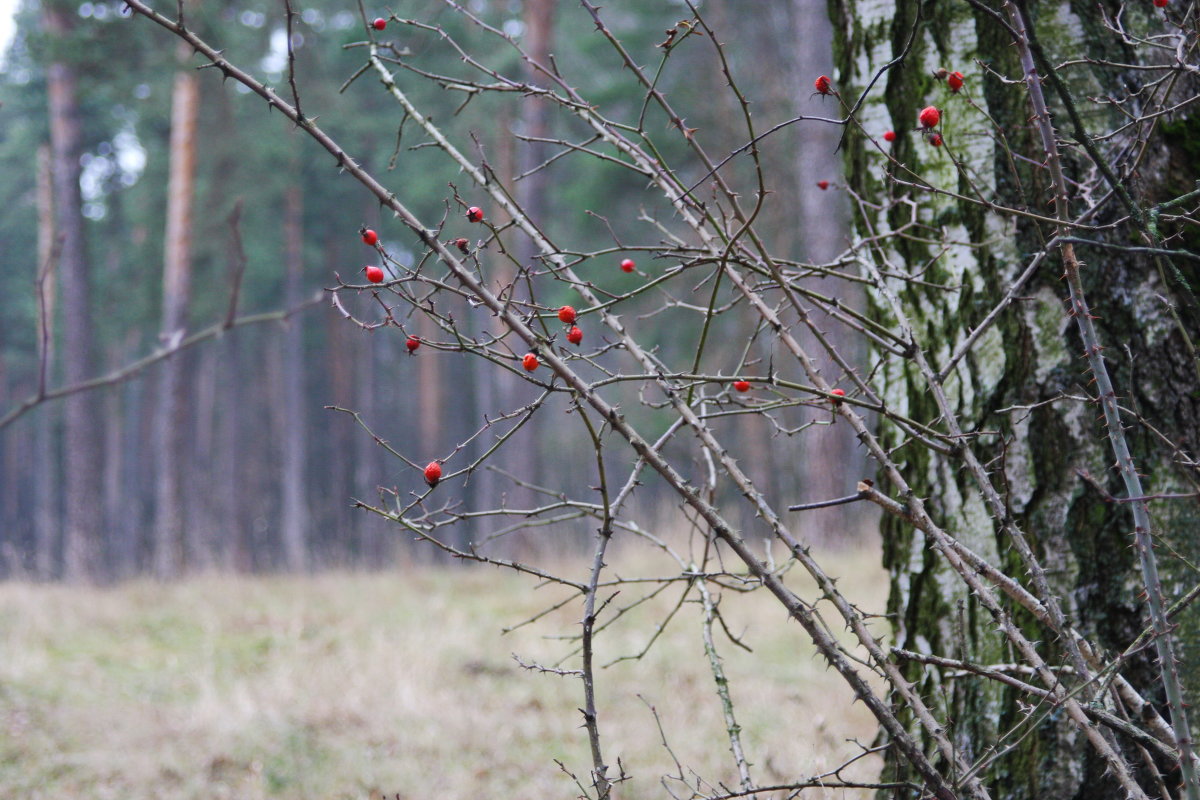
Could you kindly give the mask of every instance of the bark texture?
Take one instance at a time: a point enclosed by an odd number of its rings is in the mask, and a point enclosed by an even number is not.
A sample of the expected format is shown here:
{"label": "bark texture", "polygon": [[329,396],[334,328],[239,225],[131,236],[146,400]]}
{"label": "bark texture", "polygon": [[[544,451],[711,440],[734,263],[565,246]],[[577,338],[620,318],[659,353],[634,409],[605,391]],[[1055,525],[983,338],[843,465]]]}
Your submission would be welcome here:
{"label": "bark texture", "polygon": [[[57,49],[46,71],[50,123],[52,180],[55,228],[62,243],[58,264],[62,297],[63,329],[63,377],[66,384],[76,384],[92,376],[94,369],[94,329],[91,309],[90,266],[84,233],[80,179],[80,158],[83,148],[79,106],[77,67],[66,54],[73,32],[74,8],[48,2],[42,5],[42,27]],[[64,404],[64,485],[70,488],[66,496],[63,541],[65,578],[74,582],[100,576],[100,524],[103,513],[101,483],[102,454],[95,395],[80,392],[67,398]]]}
{"label": "bark texture", "polygon": [[[41,376],[48,382],[53,372],[55,353],[54,344],[57,264],[59,247],[55,233],[51,156],[49,147],[45,145],[38,148],[37,161],[39,339],[37,345]],[[41,479],[34,481],[34,574],[42,581],[55,576],[58,532],[61,522],[57,495],[51,487],[59,485],[57,463],[54,454],[54,419],[48,408],[36,418],[33,464],[34,474]]]}
{"label": "bark texture", "polygon": [[[170,145],[170,163],[164,252],[161,339],[167,347],[184,335],[191,289],[192,235],[196,153],[196,131],[199,103],[198,77],[193,71],[181,71],[176,74],[173,88]],[[176,356],[165,361],[160,371],[154,430],[157,470],[155,478],[155,574],[162,580],[180,575],[185,562],[185,511],[183,491],[187,416],[187,391],[183,357]],[[185,61],[189,53],[184,49],[179,55]]]}
{"label": "bark texture", "polygon": [[[921,231],[892,239],[885,253],[894,266],[915,271],[927,264],[922,283],[892,281],[936,370],[979,323],[1054,230],[992,213],[980,205],[901,187],[885,178],[885,151],[912,170],[893,173],[969,197],[978,189],[1007,206],[1052,216],[1023,88],[998,76],[1022,77],[1010,36],[986,13],[962,4],[833,0],[841,90],[851,102],[881,66],[908,49],[903,61],[887,72],[859,115],[863,131],[849,134],[846,153],[851,187],[862,195],[900,201],[877,210],[860,207],[858,234],[895,232],[916,215]],[[947,377],[944,385],[966,430],[998,432],[971,438],[969,446],[989,466],[1017,524],[1028,534],[1068,617],[1109,653],[1123,650],[1147,626],[1128,513],[1101,494],[1122,495],[1096,405],[1059,398],[1085,395],[1090,388],[1081,340],[1065,310],[1061,263],[1050,257],[1022,290],[1023,301],[1011,308]],[[1083,278],[1121,400],[1193,454],[1200,445],[1197,372],[1181,341],[1181,327],[1197,331],[1194,305],[1144,257],[1094,249],[1081,251],[1090,266]],[[984,772],[993,798],[1123,798],[1082,735],[1053,708],[1039,708],[1000,685],[909,662],[906,675],[932,700],[968,763],[997,757]],[[1015,660],[990,619],[913,528],[889,517],[883,522],[884,560],[892,575],[891,607],[897,647],[987,665]],[[1023,580],[1028,576],[961,462],[909,445],[902,452],[904,472],[936,518],[961,541]],[[1098,28],[1094,8],[1075,17],[1071,3],[1048,3],[1038,7],[1037,30],[1054,62],[1086,56],[1132,64],[1144,56]],[[1139,467],[1155,492],[1194,491],[1197,477],[1143,425],[1129,427]],[[1076,67],[1065,72],[1095,136],[1121,124],[1108,110],[1086,102],[1089,95],[1120,95],[1145,77],[1118,70]],[[890,405],[912,418],[936,424],[940,413],[912,362],[892,359],[878,374]],[[1195,560],[1196,501],[1153,503],[1165,561],[1171,548]],[[1168,199],[1170,139],[1155,135],[1134,191],[1143,205]],[[946,148],[935,148],[915,132],[917,111],[930,103],[941,107]],[[1147,697],[1161,701],[1156,667],[1147,653],[1134,659],[1124,673]],[[1012,610],[1051,665],[1065,661],[1060,642],[1020,610]],[[1195,612],[1180,617],[1179,641],[1191,649],[1182,669],[1191,698],[1200,688],[1195,667]],[[934,74],[939,68],[966,73],[967,89],[956,96]],[[1189,588],[1176,561],[1166,588],[1168,604]],[[1182,310],[1183,326],[1172,323],[1160,298],[1172,299]],[[1099,211],[1096,222],[1112,221],[1123,211],[1115,203]],[[1060,131],[1066,126],[1062,106],[1046,88]],[[885,778],[909,778],[905,765],[892,761]],[[1129,762],[1141,763],[1129,740],[1119,740]],[[1138,777],[1155,797],[1153,781],[1144,768]],[[891,147],[881,140],[886,129],[900,134]],[[884,425],[883,435],[895,447],[902,441]],[[1082,212],[1087,197],[1075,197],[1071,211]],[[1129,24],[1150,24],[1139,8]],[[1197,274],[1180,264],[1193,287]],[[966,167],[957,171],[948,150]]]}
{"label": "bark texture", "polygon": [[[304,367],[303,332],[298,324],[287,324],[281,336],[282,396],[280,400],[283,416],[281,467],[282,508],[280,522],[285,565],[289,571],[298,572],[307,568],[309,561],[307,541],[309,514],[305,484],[305,466],[307,455],[304,406]],[[284,197],[285,265],[284,296],[288,307],[296,307],[303,295],[303,199],[300,186],[294,184],[285,189]]]}

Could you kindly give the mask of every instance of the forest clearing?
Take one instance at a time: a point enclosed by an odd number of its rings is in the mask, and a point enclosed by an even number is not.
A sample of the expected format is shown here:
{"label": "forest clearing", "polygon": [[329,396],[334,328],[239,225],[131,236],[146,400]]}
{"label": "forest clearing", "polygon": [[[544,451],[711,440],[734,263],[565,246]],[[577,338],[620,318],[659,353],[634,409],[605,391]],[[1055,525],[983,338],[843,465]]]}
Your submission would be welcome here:
{"label": "forest clearing", "polygon": [[[531,579],[485,566],[426,566],[402,571],[266,577],[202,576],[170,585],[139,581],[107,589],[3,583],[0,592],[0,798],[34,798],[378,800],[382,797],[468,799],[484,796],[569,797],[574,785],[555,761],[577,774],[587,772],[588,741],[580,726],[578,681],[524,669],[511,656],[548,666],[571,650],[579,619],[565,610],[507,634],[501,632],[540,611],[556,590],[530,591]],[[796,773],[817,775],[859,750],[848,738],[869,746],[875,730],[870,714],[823,664],[796,626],[778,627],[778,611],[762,593],[730,614],[729,622],[755,652],[724,651],[748,745],[760,757],[765,782]],[[622,797],[653,798],[678,770],[663,746],[648,703],[654,705],[674,754],[687,771],[737,781],[728,753],[708,745],[724,735],[712,674],[707,669],[696,609],[685,609],[645,657],[605,669],[604,722],[629,778]],[[597,638],[604,661],[639,652],[672,602],[664,596]],[[869,609],[883,607],[885,585],[876,552],[835,553],[847,594]],[[842,777],[877,778],[880,762],[868,757]],[[811,797],[849,800],[870,794],[832,788]],[[812,595],[812,583],[799,580],[796,591]]]}
{"label": "forest clearing", "polygon": [[1,796],[416,798],[501,796],[636,800],[1200,800],[1200,537],[1200,3],[1195,0],[660,0],[406,0],[378,6],[334,0],[20,0],[0,62],[0,469]]}

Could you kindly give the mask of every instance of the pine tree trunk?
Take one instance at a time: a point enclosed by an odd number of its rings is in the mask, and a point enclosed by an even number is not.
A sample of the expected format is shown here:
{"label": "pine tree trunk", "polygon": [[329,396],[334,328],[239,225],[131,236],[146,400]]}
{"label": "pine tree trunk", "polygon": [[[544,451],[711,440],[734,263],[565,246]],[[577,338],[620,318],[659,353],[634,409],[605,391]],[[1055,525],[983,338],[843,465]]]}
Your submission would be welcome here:
{"label": "pine tree trunk", "polygon": [[[360,566],[363,562],[364,551],[362,539],[358,534],[350,507],[352,497],[358,496],[353,481],[355,438],[363,433],[346,414],[325,410],[321,421],[328,431],[327,445],[330,449],[328,472],[329,484],[323,504],[330,520],[328,525],[329,535],[340,545],[339,562],[346,566]],[[365,342],[355,336],[356,329],[339,315],[329,314],[324,317],[325,341],[325,374],[328,380],[328,390],[321,400],[327,405],[349,409],[354,407],[355,370],[362,359]],[[325,275],[341,267],[340,248],[332,236],[325,248]],[[353,351],[356,357],[348,357]]]}
{"label": "pine tree trunk", "polygon": [[[309,556],[307,542],[309,513],[305,485],[305,465],[307,457],[304,407],[305,399],[303,332],[298,320],[291,320],[282,331],[279,342],[282,352],[280,360],[282,372],[280,406],[283,412],[281,466],[282,509],[280,519],[284,561],[288,571],[299,572],[308,568]],[[303,201],[300,185],[292,185],[285,190],[284,205],[285,264],[284,293],[286,306],[295,307],[303,297]]]}
{"label": "pine tree trunk", "polygon": [[[199,101],[198,77],[193,71],[181,71],[176,74],[173,88],[170,145],[170,163],[164,255],[161,338],[164,346],[170,346],[183,336],[186,325],[191,283],[191,244],[193,224],[192,214],[195,176],[195,139]],[[164,361],[159,371],[154,438],[157,463],[155,487],[155,575],[161,579],[169,579],[181,573],[185,562],[185,511],[183,489],[188,400],[183,356],[177,355]]]}
{"label": "pine tree trunk", "polygon": [[[832,154],[837,150],[842,130],[827,124],[811,122],[798,125],[793,161],[798,187],[797,227],[804,234],[796,255],[817,265],[832,262],[844,251],[848,232],[848,214],[842,189],[842,170]],[[818,501],[847,495],[853,491],[853,483],[870,472],[863,450],[849,425],[819,425],[812,427],[802,439],[804,453],[799,466],[798,484],[804,488],[805,500]],[[832,71],[832,33],[823,0],[792,0],[791,25],[782,28],[797,41],[805,41],[807,46],[791,48],[795,114],[800,115],[833,115],[832,98],[814,97],[814,78]],[[807,540],[836,545],[858,535],[875,515],[865,504],[851,504],[806,512],[799,523]],[[855,367],[861,367],[866,356],[855,332],[818,313],[816,320],[833,346]],[[861,310],[867,302],[858,285],[846,282],[834,289],[826,278],[807,278],[804,287],[823,294],[834,292],[846,307]],[[805,330],[799,334],[802,344],[818,357],[823,374],[832,385],[849,389],[851,381]],[[805,410],[800,417],[801,424],[813,421],[823,423],[833,417],[827,410]],[[822,189],[817,182],[827,181],[830,188]],[[831,464],[842,465],[837,471],[827,467]]]}
{"label": "pine tree trunk", "polygon": [[[1053,216],[1054,209],[1045,205],[1047,181],[1011,38],[989,15],[955,4],[934,5],[904,0],[892,6],[862,0],[831,2],[843,98],[852,103],[879,67],[902,52],[920,12],[926,15],[903,62],[887,72],[858,115],[867,137],[851,130],[845,151],[851,187],[864,197],[914,200],[927,233],[973,244],[942,252],[925,237],[894,238],[887,249],[892,266],[923,271],[924,283],[893,283],[923,347],[938,365],[1000,298],[1054,229],[1038,231],[1027,219],[1004,218],[950,197],[916,193],[886,181],[880,144],[913,172],[895,171],[969,197],[979,187],[1003,204]],[[1020,292],[1025,301],[1013,307],[944,382],[968,431],[998,431],[1000,435],[972,437],[970,445],[1003,491],[1015,523],[1031,537],[1055,594],[1081,631],[1111,653],[1125,649],[1147,625],[1127,505],[1109,503],[1079,474],[1086,471],[1111,495],[1122,495],[1096,406],[1058,399],[1090,391],[1076,325],[1065,314],[1061,263],[1049,259]],[[994,798],[1120,798],[1125,796],[1091,746],[1057,709],[1031,708],[1028,699],[996,683],[966,679],[955,671],[909,661],[906,675],[937,708],[956,746],[969,763],[1002,753],[982,776]],[[1198,377],[1163,306],[1144,299],[1174,294],[1146,260],[1117,252],[1095,250],[1084,280],[1122,403],[1136,408],[1192,453],[1200,444],[1195,402]],[[1010,663],[1014,655],[975,596],[966,591],[918,531],[890,516],[883,522],[884,562],[892,574],[890,605],[897,648],[984,664]],[[941,524],[963,543],[1026,580],[1013,544],[986,511],[978,486],[959,461],[911,445],[902,450],[904,475]],[[1074,20],[1068,3],[1041,4],[1038,30],[1056,61],[1091,55],[1112,42],[1090,19]],[[938,422],[939,412],[911,362],[890,361],[878,378],[888,404],[921,421]],[[1172,457],[1143,426],[1130,425],[1139,466],[1155,491],[1194,491],[1196,477],[1172,466]],[[1195,500],[1154,505],[1162,541],[1195,559]],[[909,207],[860,208],[859,235],[881,235],[905,223]],[[917,111],[931,103],[942,107],[946,149],[934,147],[915,132]],[[1011,609],[1050,665],[1064,662],[1063,643],[1019,611]],[[1151,656],[1142,652],[1123,674],[1149,698],[1158,698],[1159,674]],[[1087,96],[1120,94],[1131,75],[1100,69],[1088,71]],[[1018,158],[1012,160],[965,101],[967,97],[988,111]],[[952,95],[933,74],[940,67],[967,73],[966,97]],[[1093,136],[1114,126],[1108,111],[1087,104]],[[1182,618],[1178,640],[1195,648],[1194,616]],[[1143,168],[1147,172],[1170,159],[1160,140]],[[1194,655],[1183,664],[1190,696],[1198,697]],[[891,760],[884,779],[910,779],[906,764]],[[953,150],[977,184],[961,179],[946,151]],[[1129,763],[1140,764],[1138,752],[1124,739],[1118,743]],[[894,447],[903,437],[885,423],[880,435]],[[1112,60],[1129,63],[1145,53],[1120,52]],[[1154,797],[1156,785],[1144,770],[1137,775]],[[1168,604],[1186,587],[1177,583],[1168,586]],[[893,321],[882,300],[875,310],[885,322]],[[883,145],[886,129],[900,134],[894,145]],[[1166,177],[1146,174],[1148,187]],[[1076,25],[1093,34],[1080,40]]]}
{"label": "pine tree trunk", "polygon": [[[532,94],[524,98],[521,106],[518,133],[530,140],[516,144],[516,163],[501,164],[501,170],[515,165],[518,175],[526,176],[515,184],[517,200],[529,218],[544,224],[550,217],[549,210],[553,207],[554,187],[547,170],[533,171],[553,153],[552,145],[539,141],[552,135],[550,105]],[[523,24],[522,44],[531,59],[544,66],[549,65],[553,47],[556,0],[522,0]],[[534,418],[519,435],[527,437],[528,445],[508,447],[504,456],[505,469],[525,480],[539,482],[542,478],[538,471],[537,450],[531,440],[539,435],[541,420]],[[490,417],[499,412],[509,412],[525,401],[526,393],[522,382],[506,373],[499,381],[495,398],[499,405],[486,412]],[[490,483],[499,493],[489,498],[492,503],[506,502],[509,506],[528,507],[534,505],[534,493],[524,487],[508,484],[506,477]],[[524,269],[537,269],[537,249],[532,241],[522,236],[517,251]],[[525,79],[537,85],[546,85],[547,78],[526,62],[524,71]],[[527,533],[521,532],[510,538],[511,547],[525,547],[533,540]],[[513,290],[518,297],[526,296],[527,291],[518,275]],[[502,181],[512,186],[513,174],[501,171]],[[508,277],[502,273],[496,277],[499,283]],[[496,380],[494,373],[487,380]]]}
{"label": "pine tree trunk", "polygon": [[207,487],[205,492],[189,494],[185,507],[192,552],[196,554],[196,561],[206,568],[223,566],[228,563],[222,559],[223,531],[228,529],[228,523],[221,518],[219,499],[215,489],[221,484],[215,469],[218,441],[219,382],[225,366],[220,359],[220,345],[214,342],[202,349],[194,360],[194,398],[191,424],[192,444],[189,450],[185,480],[187,484]]}
{"label": "pine tree trunk", "polygon": [[[61,280],[63,324],[63,379],[67,385],[79,383],[91,377],[94,364],[94,329],[91,310],[90,269],[82,210],[80,179],[82,144],[76,67],[63,56],[56,57],[46,69],[50,129],[55,231],[62,243],[58,264]],[[94,394],[84,392],[71,395],[64,402],[64,488],[66,497],[63,541],[64,577],[71,582],[100,577],[100,522],[102,518],[102,455]],[[42,5],[43,28],[52,42],[65,43],[72,37],[75,9],[48,2]]]}
{"label": "pine tree trunk", "polygon": [[130,381],[118,389],[120,399],[116,413],[121,415],[121,421],[115,424],[121,431],[118,447],[121,454],[116,467],[109,466],[110,479],[116,486],[116,496],[112,498],[109,518],[118,520],[113,532],[111,560],[116,578],[127,578],[141,573],[146,567],[142,534],[146,529],[145,516],[144,487],[149,483],[141,455],[149,449],[144,438],[143,409],[148,400],[147,380]]}
{"label": "pine tree trunk", "polygon": [[[384,361],[378,352],[386,337],[374,334],[354,338],[355,346],[362,349],[361,357],[355,359],[354,386],[354,403],[348,407],[355,409],[371,424],[377,424],[381,405],[376,396],[380,388],[375,378]],[[353,433],[353,496],[371,502],[378,502],[378,488],[387,482],[387,473],[383,467],[382,449],[360,428],[355,426]],[[386,524],[373,514],[359,511],[354,514],[354,524],[362,549],[361,565],[371,568],[384,567],[388,540],[394,535]]]}
{"label": "pine tree trunk", "polygon": [[249,468],[245,451],[246,431],[244,426],[247,421],[241,411],[247,407],[250,393],[238,378],[247,359],[242,356],[247,346],[241,331],[229,331],[219,345],[225,378],[219,400],[223,411],[219,417],[217,453],[215,459],[217,478],[214,492],[225,534],[223,563],[242,572],[251,572],[254,566],[251,532],[254,520],[248,510],[247,494],[251,491],[246,481]]}
{"label": "pine tree trunk", "polygon": [[[548,64],[553,44],[553,30],[555,14],[555,0],[523,0],[523,29],[522,42],[526,52],[534,61],[544,65]],[[545,220],[551,199],[547,194],[550,188],[546,170],[540,170],[526,176],[516,185],[518,201],[532,220]],[[535,96],[527,96],[521,107],[520,134],[534,140],[547,138],[550,132],[550,118],[548,104]],[[518,145],[519,159],[518,168],[521,174],[526,174],[545,161],[551,152],[550,144],[538,141],[527,141]],[[547,79],[526,63],[525,78],[536,85],[544,85]],[[521,258],[526,264],[536,251],[531,242],[525,242]]]}
{"label": "pine tree trunk", "polygon": [[[57,493],[54,488],[60,485],[58,464],[54,454],[54,424],[58,416],[58,406],[50,405],[40,409],[36,415],[33,461],[34,575],[43,581],[55,576],[59,535],[60,519]],[[55,235],[51,152],[47,145],[38,148],[37,167],[39,327],[37,347],[40,367],[47,382],[54,376],[55,351],[54,345],[57,263],[57,253],[60,248]]]}

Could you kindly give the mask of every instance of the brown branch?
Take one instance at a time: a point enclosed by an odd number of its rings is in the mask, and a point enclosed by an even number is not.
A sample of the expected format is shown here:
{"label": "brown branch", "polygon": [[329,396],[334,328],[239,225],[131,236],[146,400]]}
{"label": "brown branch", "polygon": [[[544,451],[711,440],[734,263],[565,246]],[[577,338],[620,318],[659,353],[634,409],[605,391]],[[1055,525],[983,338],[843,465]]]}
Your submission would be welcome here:
{"label": "brown branch", "polygon": [[224,321],[208,327],[172,343],[165,347],[103,375],[74,384],[36,393],[12,408],[0,418],[0,430],[42,403],[93,389],[115,385],[135,376],[148,367],[208,340],[219,337],[230,328],[284,321],[318,303],[322,298],[318,295],[290,309],[244,316],[236,320],[231,326]]}

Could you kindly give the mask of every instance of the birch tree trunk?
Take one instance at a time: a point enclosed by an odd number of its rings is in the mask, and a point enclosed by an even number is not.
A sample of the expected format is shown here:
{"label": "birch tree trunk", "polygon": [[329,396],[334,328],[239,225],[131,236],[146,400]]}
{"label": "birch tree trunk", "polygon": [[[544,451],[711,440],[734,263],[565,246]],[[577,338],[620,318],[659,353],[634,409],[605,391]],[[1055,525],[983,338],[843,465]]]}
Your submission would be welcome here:
{"label": "birch tree trunk", "polygon": [[[863,127],[847,134],[846,161],[852,190],[885,203],[859,206],[858,237],[890,235],[885,266],[921,272],[922,282],[888,279],[936,370],[1010,288],[1055,229],[1025,217],[1002,216],[964,198],[988,195],[1004,206],[1053,217],[1045,158],[1036,139],[1013,38],[992,16],[967,4],[834,0],[832,8],[842,99],[851,104],[879,69],[901,53],[857,115]],[[1093,391],[1075,324],[1066,314],[1062,263],[1051,257],[1021,287],[1020,298],[942,381],[979,460],[990,468],[1015,523],[1027,533],[1065,612],[1082,632],[1111,653],[1125,649],[1148,624],[1127,505],[1105,501],[1123,493],[1095,404],[1073,400]],[[1194,304],[1145,257],[1096,248],[1085,251],[1085,284],[1121,402],[1166,432],[1187,453],[1200,449],[1197,372],[1183,333],[1198,330]],[[1056,708],[1038,708],[997,682],[970,680],[955,670],[907,661],[905,674],[937,708],[967,763],[982,762],[989,792],[998,798],[1118,798],[1126,796],[1076,728]],[[884,561],[892,576],[890,608],[897,648],[987,665],[1008,664],[1014,657],[989,616],[913,528],[894,516],[883,522]],[[958,460],[908,446],[903,464],[905,476],[936,517],[960,541],[1015,574],[1025,574],[1012,542],[989,514],[977,485]],[[1108,2],[1078,18],[1071,3],[1041,3],[1035,27],[1054,64],[1085,57],[1129,64],[1147,56],[1102,30],[1098,14],[1117,10]],[[1084,108],[1091,137],[1122,125],[1112,108],[1089,103],[1088,96],[1121,97],[1148,78],[1127,70],[1077,64],[1061,73]],[[1128,430],[1141,471],[1155,492],[1194,492],[1198,476],[1147,427],[1131,423]],[[888,403],[911,417],[936,423],[941,414],[912,361],[889,360],[877,376]],[[1166,167],[1179,156],[1169,136],[1146,125],[1149,142],[1138,181],[1129,183],[1143,207],[1179,194]],[[1197,505],[1194,499],[1151,504],[1163,557],[1173,550],[1195,561]],[[1123,674],[1149,698],[1161,700],[1157,665],[1151,648],[1134,657]],[[1198,696],[1195,612],[1180,617],[1177,641],[1190,651],[1181,665],[1189,695]],[[1063,643],[1021,610],[1011,610],[1051,665],[1065,662]],[[943,148],[916,132],[918,110],[931,104],[942,109]],[[1196,582],[1175,565],[1164,587],[1169,604]],[[940,68],[963,71],[967,87],[956,95],[934,73]],[[1101,146],[1114,157],[1138,129],[1132,125]],[[1063,139],[1071,135],[1063,106],[1051,95],[1051,111]],[[1157,23],[1141,8],[1129,12],[1128,24],[1137,32]],[[1110,222],[1123,211],[1114,203],[1097,208],[1091,222]],[[910,779],[909,767],[891,759],[884,779]],[[876,315],[890,324],[897,322],[876,291]],[[1081,181],[1090,178],[1083,154],[1070,155]],[[1081,188],[1071,205],[1075,217],[1092,201]],[[1119,740],[1130,764],[1144,763],[1137,749]],[[1195,261],[1178,264],[1191,286],[1196,285]],[[1138,775],[1152,797],[1162,794],[1144,769]],[[915,215],[920,233],[893,235]],[[1180,310],[1181,324],[1170,320],[1166,298]],[[924,181],[940,190],[936,194],[913,189]],[[881,138],[888,129],[899,135],[891,146]],[[1094,702],[1107,707],[1113,702],[1101,693]],[[884,432],[893,447],[901,438]]]}

